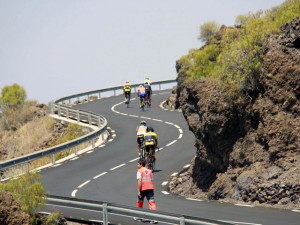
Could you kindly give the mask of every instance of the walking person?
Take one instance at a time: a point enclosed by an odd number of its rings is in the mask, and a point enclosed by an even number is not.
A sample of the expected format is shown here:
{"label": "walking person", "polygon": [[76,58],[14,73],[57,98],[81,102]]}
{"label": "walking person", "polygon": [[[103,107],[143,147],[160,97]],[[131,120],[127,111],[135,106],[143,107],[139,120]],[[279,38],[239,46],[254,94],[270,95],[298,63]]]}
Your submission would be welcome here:
{"label": "walking person", "polygon": [[145,161],[143,160],[139,160],[138,162],[137,181],[138,179],[137,194],[138,194],[137,207],[142,208],[143,208],[143,202],[145,197],[147,198],[150,210],[156,210],[156,204],[154,198],[154,188],[152,172],[151,170],[145,167]]}

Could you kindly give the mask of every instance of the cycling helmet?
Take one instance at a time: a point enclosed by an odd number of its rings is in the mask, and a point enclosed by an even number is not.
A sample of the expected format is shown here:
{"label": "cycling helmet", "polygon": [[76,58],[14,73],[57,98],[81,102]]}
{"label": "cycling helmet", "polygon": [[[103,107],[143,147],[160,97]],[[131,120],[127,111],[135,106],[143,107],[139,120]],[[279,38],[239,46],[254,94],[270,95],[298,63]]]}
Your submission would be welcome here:
{"label": "cycling helmet", "polygon": [[142,125],[146,126],[146,121],[142,121],[141,120],[140,125]]}
{"label": "cycling helmet", "polygon": [[154,129],[151,127],[147,127],[147,132],[150,132],[148,131],[153,132],[154,132]]}

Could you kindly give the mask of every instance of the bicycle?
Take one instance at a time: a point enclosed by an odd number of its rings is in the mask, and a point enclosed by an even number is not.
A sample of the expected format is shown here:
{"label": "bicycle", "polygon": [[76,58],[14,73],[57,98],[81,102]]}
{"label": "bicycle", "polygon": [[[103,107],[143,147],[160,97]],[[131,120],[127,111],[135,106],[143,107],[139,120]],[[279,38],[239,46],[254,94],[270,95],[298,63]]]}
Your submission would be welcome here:
{"label": "bicycle", "polygon": [[141,148],[140,156],[140,160],[145,160],[145,146],[144,141],[142,141]]}
{"label": "bicycle", "polygon": [[144,111],[145,103],[146,105],[145,101],[145,97],[142,97],[141,100],[141,104],[140,109],[141,107],[142,111]]}
{"label": "bicycle", "polygon": [[145,99],[145,101],[148,109],[149,108],[151,107],[151,99],[150,95],[147,95]]}
{"label": "bicycle", "polygon": [[125,96],[126,100],[125,103],[127,106],[127,108],[129,108],[130,100],[130,94],[127,92],[125,92]]}
{"label": "bicycle", "polygon": [[155,151],[155,148],[153,147],[151,147],[149,152],[148,163],[148,168],[152,170],[153,173],[155,170],[155,161],[157,160],[153,160],[153,151]]}

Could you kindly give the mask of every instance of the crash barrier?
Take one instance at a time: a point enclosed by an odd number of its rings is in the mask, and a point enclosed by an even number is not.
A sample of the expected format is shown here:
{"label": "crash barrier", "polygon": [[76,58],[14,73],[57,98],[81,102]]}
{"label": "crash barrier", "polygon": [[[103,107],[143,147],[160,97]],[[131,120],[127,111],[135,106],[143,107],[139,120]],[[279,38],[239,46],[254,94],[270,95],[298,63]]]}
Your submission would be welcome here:
{"label": "crash barrier", "polygon": [[[95,99],[99,99],[106,94],[106,97],[111,96],[115,96],[123,92],[123,86],[116,86],[92,91],[85,92],[64,97],[58,99],[49,103],[49,113],[53,115],[57,115],[59,120],[63,118],[79,122],[82,122],[89,125],[89,128],[93,127],[94,131],[93,131],[88,134],[81,137],[65,143],[49,148],[29,154],[19,157],[1,162],[0,163],[0,170],[4,170],[13,167],[21,165],[25,165],[25,168],[29,168],[28,164],[32,161],[51,155],[51,163],[55,165],[55,154],[66,150],[74,147],[75,156],[78,154],[78,146],[86,142],[92,142],[92,147],[95,148],[95,140],[99,138],[101,141],[105,138],[107,131],[107,120],[103,116],[93,113],[82,110],[72,108],[75,104],[86,103],[92,101]],[[162,89],[162,85],[167,84],[171,84],[176,82],[176,80],[166,80],[151,82],[151,86],[155,90],[156,86],[160,90]],[[139,84],[132,84],[132,88],[136,93]]]}
{"label": "crash barrier", "polygon": [[[51,204],[53,206],[71,207],[83,210],[92,210],[102,212],[103,215],[99,215],[99,220],[102,216],[102,224],[108,225],[109,214],[110,215],[129,216],[151,220],[168,223],[184,225],[189,225],[187,224],[196,225],[234,225],[231,223],[203,218],[171,213],[158,211],[154,211],[121,205],[107,202],[96,201],[65,197],[50,195],[47,200],[47,204]],[[110,219],[110,222],[113,222],[112,219]]]}

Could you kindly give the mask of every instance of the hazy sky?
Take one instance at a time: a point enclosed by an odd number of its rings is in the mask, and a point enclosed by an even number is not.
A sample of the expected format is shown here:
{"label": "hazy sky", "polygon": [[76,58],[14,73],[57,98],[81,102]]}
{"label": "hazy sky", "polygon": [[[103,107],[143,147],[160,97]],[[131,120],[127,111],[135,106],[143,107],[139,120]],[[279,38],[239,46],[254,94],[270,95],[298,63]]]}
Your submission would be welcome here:
{"label": "hazy sky", "polygon": [[209,20],[213,20],[226,25],[233,25],[237,15],[256,11],[260,9],[268,9],[284,2],[284,0],[0,0],[0,90],[4,86],[16,83],[24,87],[28,95],[28,99],[35,99],[42,103],[47,103],[51,100],[71,94],[112,86],[122,85],[127,80],[133,83],[142,82],[147,75],[151,80],[176,79],[175,63],[182,55],[186,55],[191,48],[198,48],[203,44],[197,39],[200,25]]}

